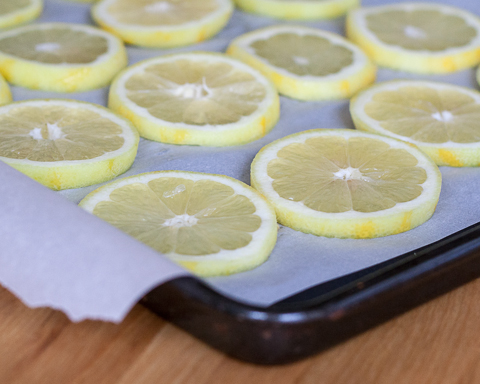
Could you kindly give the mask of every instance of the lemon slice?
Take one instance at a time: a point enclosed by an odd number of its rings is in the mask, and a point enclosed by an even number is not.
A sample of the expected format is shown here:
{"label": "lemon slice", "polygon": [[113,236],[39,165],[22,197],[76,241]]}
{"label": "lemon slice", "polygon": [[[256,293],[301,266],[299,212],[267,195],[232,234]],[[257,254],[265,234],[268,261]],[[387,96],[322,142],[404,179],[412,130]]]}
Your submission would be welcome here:
{"label": "lemon slice", "polygon": [[326,19],[338,17],[343,15],[350,9],[359,5],[360,0],[234,0],[237,6],[241,9],[245,11],[257,14],[281,19],[300,20],[307,20]]}
{"label": "lemon slice", "polygon": [[357,47],[338,35],[328,32],[306,27],[284,25],[265,28],[247,33],[233,40],[228,48],[227,53],[256,68],[273,81],[280,94],[302,100],[320,100],[348,98],[375,80],[376,69],[367,56]]}
{"label": "lemon slice", "polygon": [[0,160],[6,163],[52,189],[57,190],[87,186],[109,180],[126,171],[133,163],[137,150],[139,138],[135,128],[125,119],[98,105],[82,102],[66,100],[29,100],[0,106]]}
{"label": "lemon slice", "polygon": [[233,11],[233,4],[231,0],[101,0],[92,8],[92,17],[101,27],[119,36],[127,43],[147,47],[160,47],[164,48],[188,45],[200,42],[217,34],[228,23]]}
{"label": "lemon slice", "polygon": [[480,166],[480,92],[453,85],[426,81],[393,81],[378,84],[360,94],[351,101],[350,111],[356,128],[362,130],[389,136],[416,144],[421,149],[431,157],[438,165],[459,166]]}
{"label": "lemon slice", "polygon": [[423,223],[432,216],[439,198],[441,183],[441,174],[431,159],[413,145],[394,139],[348,129],[318,129],[298,133],[280,139],[264,147],[256,156],[251,166],[251,182],[273,205],[280,223],[297,230],[322,236],[345,238],[373,238],[407,231]]}
{"label": "lemon slice", "polygon": [[0,3],[0,28],[5,28],[10,27],[33,20],[39,16],[43,9],[43,0],[2,0]]}
{"label": "lemon slice", "polygon": [[251,269],[261,264],[267,259],[275,244],[277,235],[276,213],[260,194],[248,186],[234,179],[225,176],[188,172],[166,171],[146,173],[118,180],[93,191],[80,202],[80,206],[172,259],[186,268],[201,276],[226,275]]}
{"label": "lemon slice", "polygon": [[62,23],[43,23],[19,27],[0,33],[0,71],[9,83],[29,88],[49,91],[66,92],[78,92],[106,86],[119,71],[127,65],[127,54],[122,41],[116,37],[102,30],[85,25]]}
{"label": "lemon slice", "polygon": [[164,56],[143,61],[122,72],[112,83],[109,96],[109,107],[132,121],[144,138],[168,143],[213,146],[222,146],[242,144],[255,140],[265,135],[277,122],[279,115],[279,98],[273,85],[263,76],[252,68],[225,55],[219,54],[196,52]]}
{"label": "lemon slice", "polygon": [[400,3],[375,7],[361,8],[353,11],[348,15],[346,23],[347,36],[365,50],[379,65],[395,69],[419,73],[447,73],[474,66],[480,62],[480,19],[476,16],[465,11],[449,6],[432,3]]}

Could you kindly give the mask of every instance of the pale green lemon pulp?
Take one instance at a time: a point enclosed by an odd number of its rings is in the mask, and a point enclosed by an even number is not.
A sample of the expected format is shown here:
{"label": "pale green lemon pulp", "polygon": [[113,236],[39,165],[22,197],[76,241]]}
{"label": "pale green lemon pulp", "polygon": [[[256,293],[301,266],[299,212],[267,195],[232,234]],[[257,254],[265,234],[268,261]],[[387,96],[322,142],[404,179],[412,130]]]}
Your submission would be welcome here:
{"label": "pale green lemon pulp", "polygon": [[434,52],[440,52],[451,48],[467,46],[471,41],[477,37],[477,30],[469,25],[466,20],[458,16],[444,13],[437,10],[430,9],[418,9],[414,10],[390,10],[380,13],[367,14],[366,19],[368,29],[374,33],[377,38],[386,44],[398,46],[407,49],[417,51],[427,50]]}
{"label": "pale green lemon pulp", "polygon": [[207,61],[180,59],[179,60],[151,65],[141,72],[131,76],[125,84],[126,94],[128,98],[137,105],[147,110],[151,116],[166,121],[174,123],[183,123],[191,125],[220,125],[238,122],[242,117],[251,115],[257,110],[259,104],[266,98],[266,89],[254,76],[242,70],[236,69],[230,64],[225,62],[214,63]]}
{"label": "pale green lemon pulp", "polygon": [[223,250],[234,250],[247,246],[252,240],[252,234],[261,227],[261,218],[255,214],[257,208],[245,196],[239,195],[229,186],[207,179],[195,181],[176,177],[163,177],[144,183],[134,183],[117,188],[110,193],[110,201],[100,201],[93,210],[94,214],[153,248],[165,254],[174,253],[179,255],[198,256],[215,254]]}
{"label": "pale green lemon pulp", "polygon": [[[340,72],[344,68],[353,64],[353,52],[345,47],[336,44],[322,37],[311,35],[300,35],[295,33],[283,32],[261,40],[257,40],[250,44],[250,47],[254,49],[256,55],[266,60],[272,65],[276,67],[285,69],[289,72],[299,76],[316,76],[321,77]],[[325,60],[326,56],[330,59]]]}
{"label": "pale green lemon pulp", "polygon": [[417,166],[418,160],[404,149],[393,148],[383,141],[370,138],[360,137],[345,138],[340,136],[325,136],[316,138],[309,138],[303,143],[293,143],[286,146],[277,153],[278,158],[270,161],[267,168],[268,175],[273,179],[272,184],[273,188],[282,198],[296,202],[301,202],[307,207],[320,212],[336,213],[349,211],[366,212],[374,212],[392,208],[397,204],[413,200],[422,194],[423,189],[421,185],[426,181],[427,175],[423,168]]}
{"label": "pale green lemon pulp", "polygon": [[0,115],[0,156],[6,158],[27,160],[39,162],[52,162],[68,160],[83,160],[92,159],[117,150],[123,146],[125,141],[121,136],[122,130],[116,123],[91,110],[74,107],[69,108],[63,105],[39,106],[20,106],[11,109],[8,113]]}
{"label": "pale green lemon pulp", "polygon": [[161,1],[155,0],[117,0],[108,7],[108,14],[119,23],[134,25],[141,25],[142,27],[155,26],[174,26],[193,21],[200,20],[215,12],[219,7],[218,1],[214,0],[165,0]]}
{"label": "pale green lemon pulp", "polygon": [[480,141],[480,103],[468,94],[452,89],[437,89],[430,87],[410,85],[401,87],[395,90],[387,90],[376,93],[369,102],[365,104],[364,110],[367,115],[378,122],[382,128],[395,134],[417,141],[427,143],[472,143]]}

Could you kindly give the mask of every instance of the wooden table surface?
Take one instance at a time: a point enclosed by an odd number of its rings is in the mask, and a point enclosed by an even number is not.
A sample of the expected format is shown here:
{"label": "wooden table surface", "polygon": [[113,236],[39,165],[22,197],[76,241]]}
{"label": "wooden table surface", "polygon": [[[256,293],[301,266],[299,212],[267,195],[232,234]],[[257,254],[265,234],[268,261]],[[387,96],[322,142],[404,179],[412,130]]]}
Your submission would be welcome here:
{"label": "wooden table surface", "polygon": [[160,383],[190,383],[194,384],[213,383],[367,383],[436,383],[480,383],[480,283],[479,279],[325,352],[300,362],[284,366],[266,367],[239,362],[216,351],[137,304],[121,325],[96,321],[70,322],[63,313],[46,308],[29,309],[5,289],[0,288],[0,383],[56,384],[83,383],[95,384],[108,383],[133,384]]}

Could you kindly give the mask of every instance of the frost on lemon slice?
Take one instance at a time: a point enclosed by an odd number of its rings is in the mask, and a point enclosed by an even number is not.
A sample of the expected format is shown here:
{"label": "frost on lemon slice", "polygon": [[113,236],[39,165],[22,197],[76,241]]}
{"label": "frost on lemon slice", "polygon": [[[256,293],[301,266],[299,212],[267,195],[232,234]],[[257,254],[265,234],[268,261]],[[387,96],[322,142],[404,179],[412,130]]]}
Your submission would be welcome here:
{"label": "frost on lemon slice", "polygon": [[459,166],[480,166],[480,92],[449,84],[425,81],[392,81],[378,84],[361,93],[352,100],[350,108],[352,118],[357,129],[389,136],[416,144],[421,149],[431,157],[438,165]]}
{"label": "frost on lemon slice", "polygon": [[2,0],[0,3],[0,28],[7,28],[30,21],[37,18],[41,13],[43,9],[43,0]]}
{"label": "frost on lemon slice", "polygon": [[279,115],[279,97],[273,85],[255,69],[225,55],[198,52],[169,55],[143,61],[122,72],[112,83],[109,96],[109,107],[132,121],[144,138],[167,143],[212,146],[223,146],[243,144],[263,137],[277,122]]}
{"label": "frost on lemon slice", "polygon": [[234,0],[237,6],[241,9],[245,11],[265,16],[282,19],[295,20],[309,20],[328,19],[338,17],[344,14],[350,9],[358,6],[361,0]]}
{"label": "frost on lemon slice", "polygon": [[92,8],[92,17],[101,27],[121,37],[125,42],[136,45],[148,47],[160,47],[164,48],[180,46],[198,43],[215,35],[226,25],[233,11],[233,4],[231,0],[101,0]]}
{"label": "frost on lemon slice", "polygon": [[476,16],[465,11],[449,6],[432,3],[399,3],[374,7],[360,8],[349,13],[346,23],[347,36],[365,50],[379,65],[395,69],[420,73],[447,73],[474,66],[480,62],[480,19]]}
{"label": "frost on lemon slice", "polygon": [[127,65],[127,54],[122,41],[116,37],[102,30],[85,25],[64,23],[43,23],[19,27],[0,33],[0,71],[8,82],[24,87],[48,91],[67,92],[78,92],[106,86],[119,71]]}
{"label": "frost on lemon slice", "polygon": [[94,104],[67,100],[29,100],[0,106],[0,160],[10,165],[48,187],[57,190],[87,186],[109,180],[126,171],[133,163],[137,150],[139,138],[137,132],[130,122],[105,108]]}
{"label": "frost on lemon slice", "polygon": [[321,236],[345,238],[373,238],[407,231],[423,223],[432,216],[439,198],[441,183],[441,174],[431,159],[413,145],[387,137],[346,129],[319,129],[294,134],[278,140],[264,147],[256,156],[251,167],[251,185],[261,192],[274,206],[279,222],[294,229]]}
{"label": "frost on lemon slice", "polygon": [[357,47],[339,35],[317,29],[298,26],[281,25],[265,28],[247,33],[233,40],[228,48],[227,53],[258,69],[274,83],[280,94],[302,100],[323,100],[345,98],[349,98],[359,90],[371,84],[375,79],[376,69],[368,57]]}
{"label": "frost on lemon slice", "polygon": [[202,276],[226,275],[251,269],[262,263],[267,259],[275,244],[277,235],[277,225],[274,211],[260,194],[245,184],[225,176],[189,172],[171,171],[140,174],[112,182],[90,193],[79,204],[83,208],[167,256],[174,261],[195,273]]}

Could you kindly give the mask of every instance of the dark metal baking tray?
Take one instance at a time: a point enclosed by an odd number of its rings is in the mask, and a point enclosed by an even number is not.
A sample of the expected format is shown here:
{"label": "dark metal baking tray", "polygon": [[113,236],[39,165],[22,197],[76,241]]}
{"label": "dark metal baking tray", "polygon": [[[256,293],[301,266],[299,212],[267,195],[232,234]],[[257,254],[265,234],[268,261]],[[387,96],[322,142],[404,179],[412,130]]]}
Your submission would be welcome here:
{"label": "dark metal baking tray", "polygon": [[480,222],[436,242],[365,269],[310,288],[265,308],[244,304],[219,294],[199,279],[192,277],[184,277],[173,280],[156,287],[142,299],[142,303],[152,311],[187,331],[196,337],[232,357],[255,364],[283,364],[293,362],[317,353],[386,321],[480,276]]}

